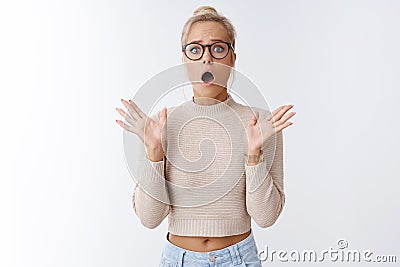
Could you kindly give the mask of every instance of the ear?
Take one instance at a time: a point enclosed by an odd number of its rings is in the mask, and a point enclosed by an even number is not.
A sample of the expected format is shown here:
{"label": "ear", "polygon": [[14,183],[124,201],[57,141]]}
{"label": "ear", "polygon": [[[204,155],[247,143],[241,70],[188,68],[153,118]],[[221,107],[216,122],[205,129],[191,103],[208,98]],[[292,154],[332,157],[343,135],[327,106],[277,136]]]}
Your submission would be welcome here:
{"label": "ear", "polygon": [[236,58],[236,54],[234,51],[233,56],[233,66],[235,66]]}

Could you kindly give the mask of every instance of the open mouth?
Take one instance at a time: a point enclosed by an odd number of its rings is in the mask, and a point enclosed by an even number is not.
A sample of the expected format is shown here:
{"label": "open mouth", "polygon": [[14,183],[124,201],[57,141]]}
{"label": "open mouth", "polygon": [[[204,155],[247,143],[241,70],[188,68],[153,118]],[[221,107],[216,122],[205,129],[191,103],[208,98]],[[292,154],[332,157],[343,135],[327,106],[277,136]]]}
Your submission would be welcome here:
{"label": "open mouth", "polygon": [[214,76],[211,72],[207,71],[202,75],[201,79],[204,83],[209,84],[214,80]]}

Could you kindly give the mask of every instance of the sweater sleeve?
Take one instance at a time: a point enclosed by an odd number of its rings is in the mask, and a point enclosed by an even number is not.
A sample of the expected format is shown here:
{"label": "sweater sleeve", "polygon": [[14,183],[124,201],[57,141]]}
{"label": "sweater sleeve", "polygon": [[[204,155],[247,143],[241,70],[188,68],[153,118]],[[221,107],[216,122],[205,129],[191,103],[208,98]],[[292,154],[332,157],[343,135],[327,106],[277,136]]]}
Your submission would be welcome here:
{"label": "sweater sleeve", "polygon": [[283,151],[283,137],[282,130],[272,136],[262,147],[263,155],[263,159],[257,165],[248,165],[245,162],[246,186],[246,206],[249,214],[260,227],[265,228],[273,225],[281,213],[285,202],[284,186]]}
{"label": "sweater sleeve", "polygon": [[[135,213],[139,218],[142,224],[146,227],[152,229],[158,227],[170,211],[169,199],[167,187],[165,179],[165,169],[166,157],[164,156],[163,160],[154,162],[147,158],[145,147],[143,143],[142,144],[141,149],[138,149],[140,166],[138,166],[138,176],[136,180],[133,192],[132,199],[133,208]],[[158,114],[151,116],[153,119],[158,121]]]}

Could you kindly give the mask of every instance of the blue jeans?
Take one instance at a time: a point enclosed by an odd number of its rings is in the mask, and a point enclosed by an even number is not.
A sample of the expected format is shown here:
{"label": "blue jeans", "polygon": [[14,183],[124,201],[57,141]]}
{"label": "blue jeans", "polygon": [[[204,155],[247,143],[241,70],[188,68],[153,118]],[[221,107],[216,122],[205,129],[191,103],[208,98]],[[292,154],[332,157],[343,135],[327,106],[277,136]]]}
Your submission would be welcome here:
{"label": "blue jeans", "polygon": [[207,252],[198,252],[181,248],[171,243],[168,239],[168,233],[167,233],[159,267],[223,267],[234,266],[241,267],[239,266],[248,267],[261,267],[262,265],[257,253],[258,251],[253,234],[252,229],[249,236],[244,239],[234,244],[224,248]]}

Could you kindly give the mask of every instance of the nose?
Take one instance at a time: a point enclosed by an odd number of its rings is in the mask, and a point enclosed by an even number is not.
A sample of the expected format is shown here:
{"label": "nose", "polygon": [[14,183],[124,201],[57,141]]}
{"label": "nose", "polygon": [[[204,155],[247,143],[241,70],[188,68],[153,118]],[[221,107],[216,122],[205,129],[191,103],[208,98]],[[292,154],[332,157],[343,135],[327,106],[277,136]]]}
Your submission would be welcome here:
{"label": "nose", "polygon": [[211,64],[213,63],[213,59],[210,53],[210,47],[206,47],[202,58],[204,64]]}

